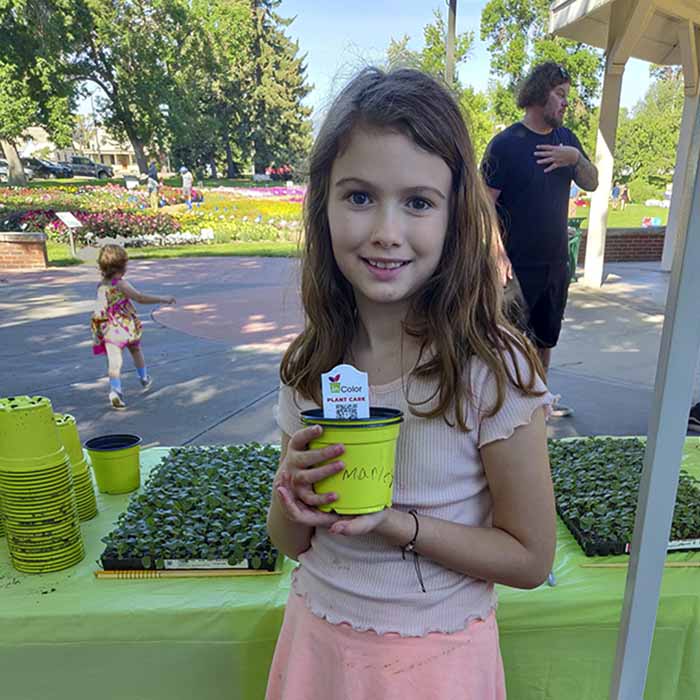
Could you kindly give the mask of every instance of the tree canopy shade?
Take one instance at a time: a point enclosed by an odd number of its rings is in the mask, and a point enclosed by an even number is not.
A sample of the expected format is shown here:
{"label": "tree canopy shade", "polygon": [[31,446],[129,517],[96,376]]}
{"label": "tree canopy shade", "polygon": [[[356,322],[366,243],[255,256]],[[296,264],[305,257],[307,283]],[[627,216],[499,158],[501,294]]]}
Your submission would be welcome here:
{"label": "tree canopy shade", "polygon": [[24,183],[24,173],[14,144],[27,127],[36,124],[44,126],[58,145],[63,146],[70,142],[75,93],[73,82],[65,70],[65,57],[70,52],[74,35],[75,17],[68,0],[0,0],[0,124],[0,140],[9,164],[9,179],[12,184]]}
{"label": "tree canopy shade", "polygon": [[642,200],[656,196],[671,182],[675,164],[684,99],[683,78],[677,71],[657,71],[651,74],[659,76],[651,85],[646,94],[629,113],[623,111],[619,122],[615,156],[615,174],[617,179],[632,179],[635,185],[630,188],[635,199]]}
{"label": "tree canopy shade", "polygon": [[274,162],[286,164],[303,156],[310,141],[309,109],[301,103],[310,88],[306,83],[304,59],[284,31],[290,22],[275,13],[279,0],[35,0],[0,0],[2,41],[0,59],[7,90],[22,100],[23,107],[13,106],[4,119],[2,129],[17,137],[31,123],[45,126],[59,146],[71,143],[75,101],[88,86],[97,87],[97,112],[110,132],[131,142],[140,171],[146,171],[148,157],[171,151],[175,158],[191,167],[225,161],[229,175],[235,174],[240,162],[254,159],[258,170]]}
{"label": "tree canopy shade", "polygon": [[491,60],[491,73],[494,79],[491,86],[490,95],[493,109],[500,124],[508,125],[520,119],[522,114],[515,105],[515,96],[518,85],[533,66],[544,61],[553,60],[565,66],[572,79],[570,99],[571,105],[567,112],[565,124],[578,133],[588,131],[591,127],[591,113],[599,93],[602,70],[602,53],[585,45],[548,34],[549,2],[545,0],[489,0],[482,11],[481,22],[481,39],[487,42]]}

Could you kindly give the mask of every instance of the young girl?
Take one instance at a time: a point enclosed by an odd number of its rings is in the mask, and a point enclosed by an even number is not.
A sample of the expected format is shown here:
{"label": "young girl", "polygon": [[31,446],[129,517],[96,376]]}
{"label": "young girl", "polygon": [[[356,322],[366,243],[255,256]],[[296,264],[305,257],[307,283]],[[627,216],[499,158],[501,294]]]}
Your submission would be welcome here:
{"label": "young girl", "polygon": [[98,265],[103,276],[97,290],[97,299],[91,322],[94,355],[107,354],[110,390],[109,401],[113,408],[124,409],[126,405],[123,395],[120,376],[122,364],[122,349],[127,346],[131,354],[143,389],[147,390],[152,385],[152,380],[147,371],[141,345],[142,326],[137,316],[132,300],[142,304],[175,304],[175,297],[161,297],[142,294],[123,278],[126,273],[128,258],[126,250],[119,245],[106,245],[101,250],[98,257]]}
{"label": "young girl", "polygon": [[[267,700],[424,700],[502,700],[506,694],[496,626],[494,582],[527,589],[543,583],[552,564],[555,541],[555,515],[546,444],[545,413],[551,402],[534,347],[506,320],[491,237],[498,234],[494,211],[477,168],[470,138],[455,100],[435,80],[417,71],[366,69],[348,85],[329,110],[311,155],[305,214],[306,235],[302,277],[305,329],[292,343],[282,361],[278,421],[282,431],[282,459],[275,479],[268,519],[269,535],[282,553],[299,560],[268,682]],[[398,408],[405,413],[398,442],[392,508],[352,518],[319,511],[317,505],[334,501],[336,494],[315,495],[312,484],[343,469],[343,445],[312,451],[307,444],[322,433],[320,426],[302,428],[298,411],[320,406],[320,374],[345,361],[369,374],[371,405]]]}

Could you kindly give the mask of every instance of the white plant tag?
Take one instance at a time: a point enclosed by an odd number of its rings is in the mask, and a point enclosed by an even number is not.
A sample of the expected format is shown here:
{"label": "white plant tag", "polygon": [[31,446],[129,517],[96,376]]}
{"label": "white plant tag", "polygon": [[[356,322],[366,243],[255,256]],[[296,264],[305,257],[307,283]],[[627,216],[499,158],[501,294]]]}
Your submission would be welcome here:
{"label": "white plant tag", "polygon": [[325,418],[332,418],[350,420],[368,418],[370,414],[368,375],[347,364],[340,364],[322,376],[323,414]]}

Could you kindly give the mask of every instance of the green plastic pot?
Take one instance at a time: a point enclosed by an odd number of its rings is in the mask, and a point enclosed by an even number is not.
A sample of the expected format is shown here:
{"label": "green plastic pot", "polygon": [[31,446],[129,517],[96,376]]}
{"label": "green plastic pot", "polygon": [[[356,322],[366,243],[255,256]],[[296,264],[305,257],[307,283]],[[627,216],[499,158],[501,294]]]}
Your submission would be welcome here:
{"label": "green plastic pot", "polygon": [[36,396],[18,396],[0,399],[0,471],[22,472],[54,466],[66,461],[66,456],[55,422],[51,403],[48,398]]}
{"label": "green plastic pot", "polygon": [[60,439],[67,453],[74,470],[77,465],[85,460],[75,418],[69,414],[65,414],[55,413],[54,420],[58,429]]}
{"label": "green plastic pot", "polygon": [[116,434],[97,437],[88,440],[85,444],[94,472],[98,488],[102,493],[111,494],[120,494],[132,492],[140,486],[140,464],[139,459],[141,438],[135,435],[127,434]]}
{"label": "green plastic pot", "polygon": [[373,513],[391,506],[395,459],[395,450],[403,415],[400,410],[377,407],[370,409],[370,418],[354,420],[325,419],[320,408],[302,412],[301,419],[307,425],[322,425],[323,434],[309,444],[311,449],[320,449],[327,446],[340,443],[344,444],[345,452],[340,458],[345,464],[344,470],[314,484],[314,491],[319,494],[335,492],[339,498],[332,503],[319,506],[319,510],[346,515]]}

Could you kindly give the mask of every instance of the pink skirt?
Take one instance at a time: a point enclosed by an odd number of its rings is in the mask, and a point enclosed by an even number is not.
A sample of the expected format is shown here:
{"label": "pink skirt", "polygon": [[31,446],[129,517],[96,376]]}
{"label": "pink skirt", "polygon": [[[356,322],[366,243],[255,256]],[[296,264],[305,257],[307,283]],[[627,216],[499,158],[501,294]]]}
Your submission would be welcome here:
{"label": "pink skirt", "polygon": [[485,620],[474,620],[462,631],[455,633],[431,633],[423,637],[405,637],[392,633],[379,635],[372,631],[357,631],[347,624],[332,624],[314,615],[306,606],[303,598],[292,591],[289,598],[268,681],[266,700],[506,700],[505,683],[495,612]]}

